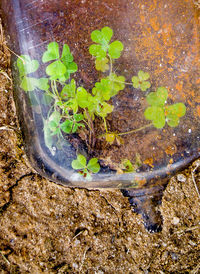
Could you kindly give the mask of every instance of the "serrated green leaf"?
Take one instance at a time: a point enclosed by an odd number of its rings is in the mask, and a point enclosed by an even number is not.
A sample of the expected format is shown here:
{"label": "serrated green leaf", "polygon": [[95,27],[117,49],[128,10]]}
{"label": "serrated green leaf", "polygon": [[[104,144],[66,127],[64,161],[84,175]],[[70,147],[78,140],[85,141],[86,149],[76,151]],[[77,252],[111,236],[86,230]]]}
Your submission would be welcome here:
{"label": "serrated green leaf", "polygon": [[69,120],[67,120],[60,125],[60,126],[62,130],[63,131],[68,134],[71,133],[73,125],[73,122]]}
{"label": "serrated green leaf", "polygon": [[162,128],[165,126],[165,116],[164,109],[162,107],[156,106],[153,106],[149,107],[145,110],[144,115],[147,120],[151,120],[152,121],[154,126],[157,128],[161,129]]}
{"label": "serrated green leaf", "polygon": [[54,60],[59,59],[60,56],[59,51],[59,46],[57,42],[52,42],[48,44],[47,51],[44,52],[42,59],[43,63],[44,63]]}
{"label": "serrated green leaf", "polygon": [[110,82],[110,79],[106,78],[102,78],[100,82],[96,82],[95,85],[95,86],[92,91],[92,93],[98,97],[99,99],[99,101],[106,100],[110,100],[111,96],[112,88],[112,86]]}
{"label": "serrated green leaf", "polygon": [[120,57],[121,53],[122,50],[123,52],[124,47],[122,43],[119,41],[115,41],[109,45],[108,52],[111,57],[111,58],[116,59],[118,59]]}
{"label": "serrated green leaf", "polygon": [[94,158],[90,159],[90,160],[87,166],[88,170],[89,170],[93,173],[98,173],[100,169],[100,164],[99,166],[98,159],[97,158]]}

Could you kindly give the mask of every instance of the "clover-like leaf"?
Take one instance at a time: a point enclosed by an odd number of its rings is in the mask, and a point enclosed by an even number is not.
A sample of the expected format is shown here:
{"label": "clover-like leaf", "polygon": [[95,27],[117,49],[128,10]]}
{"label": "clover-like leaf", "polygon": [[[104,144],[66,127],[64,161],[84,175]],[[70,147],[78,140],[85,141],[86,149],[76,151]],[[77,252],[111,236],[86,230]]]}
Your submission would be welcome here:
{"label": "clover-like leaf", "polygon": [[146,98],[147,101],[150,105],[155,106],[164,106],[168,97],[168,90],[164,87],[159,87],[156,92],[153,92],[149,93],[147,97]]}
{"label": "clover-like leaf", "polygon": [[116,59],[118,59],[120,57],[122,50],[123,52],[124,47],[122,43],[123,42],[121,42],[117,40],[118,41],[115,41],[109,45],[108,52],[111,58]]}
{"label": "clover-like leaf", "polygon": [[117,76],[116,74],[112,73],[111,75],[106,78],[109,79],[109,85],[111,90],[110,97],[116,96],[119,91],[124,89],[125,87],[125,77],[123,76]]}
{"label": "clover-like leaf", "polygon": [[131,161],[127,159],[123,159],[125,160],[122,160],[121,165],[122,163],[122,168],[124,173],[128,173],[135,172],[135,168],[131,162]]}
{"label": "clover-like leaf", "polygon": [[92,41],[93,41],[98,44],[95,44],[91,45],[89,49],[90,54],[94,56],[99,60],[101,60],[105,58],[107,54],[108,52],[110,56],[110,57],[114,59],[115,59],[119,58],[124,47],[122,43],[123,42],[118,41],[118,40],[113,42],[110,44],[109,44],[111,39],[113,35],[113,31],[112,29],[108,27],[105,27],[100,30],[96,30],[92,32],[91,37]]}
{"label": "clover-like leaf", "polygon": [[63,131],[68,134],[71,133],[73,125],[73,121],[67,120],[60,125],[60,126],[62,130]]}
{"label": "clover-like leaf", "polygon": [[20,58],[17,59],[17,66],[19,71],[20,77],[26,76],[28,74],[33,73],[38,70],[39,66],[39,62],[36,60],[31,60],[30,56],[26,55],[21,55]]}
{"label": "clover-like leaf", "polygon": [[50,61],[55,60],[60,58],[59,47],[58,43],[56,42],[52,42],[48,44],[47,51],[44,52],[42,59],[43,63],[49,62]]}
{"label": "clover-like leaf", "polygon": [[139,80],[141,81],[145,81],[149,79],[150,77],[149,73],[145,72],[141,70],[139,70],[138,75]]}
{"label": "clover-like leaf", "polygon": [[90,54],[94,56],[98,59],[100,60],[106,57],[106,51],[107,53],[106,49],[105,49],[100,45],[99,45],[94,44],[90,46],[89,50]]}
{"label": "clover-like leaf", "polygon": [[79,122],[83,120],[84,118],[83,114],[79,114],[81,113],[77,114],[74,114],[74,118],[76,122]]}
{"label": "clover-like leaf", "polygon": [[50,87],[49,85],[49,81],[48,78],[39,78],[37,82],[37,87],[41,90],[48,91]]}
{"label": "clover-like leaf", "polygon": [[84,156],[80,154],[78,154],[77,159],[72,161],[72,168],[76,170],[80,170],[85,168],[86,166],[86,161],[87,163],[85,156]]}
{"label": "clover-like leaf", "polygon": [[135,88],[139,88],[143,91],[146,91],[149,87],[150,89],[151,85],[150,82],[146,81],[147,80],[148,80],[150,76],[149,75],[147,72],[143,72],[141,69],[138,73],[138,76],[133,76],[132,79],[133,87]]}
{"label": "clover-like leaf", "polygon": [[79,87],[77,90],[77,101],[78,105],[82,108],[86,108],[87,107],[89,103],[88,99],[91,95],[82,87]]}
{"label": "clover-like leaf", "polygon": [[99,109],[97,110],[97,114],[100,116],[105,118],[108,114],[112,112],[114,108],[115,107],[105,102],[104,102],[100,104],[99,105]]}
{"label": "clover-like leaf", "polygon": [[108,60],[109,62],[108,58],[105,57],[105,58],[98,60],[100,59],[96,59],[95,62],[95,66],[96,70],[104,72],[108,70],[109,70]]}
{"label": "clover-like leaf", "polygon": [[111,96],[112,89],[112,85],[109,79],[110,78],[102,78],[100,82],[96,82],[95,85],[95,86],[92,91],[92,93],[98,97],[99,97],[100,102],[102,100],[110,100]]}
{"label": "clover-like leaf", "polygon": [[88,170],[92,172],[93,173],[98,173],[100,169],[100,164],[99,166],[98,159],[97,158],[94,158],[90,159],[87,166]]}
{"label": "clover-like leaf", "polygon": [[91,33],[91,38],[93,42],[98,43],[104,45],[109,43],[112,37],[113,33],[112,29],[108,27],[105,27],[100,30],[96,30]]}
{"label": "clover-like leaf", "polygon": [[72,79],[70,83],[65,85],[61,92],[61,97],[64,99],[70,98],[74,98],[76,95],[76,83],[74,79]]}
{"label": "clover-like leaf", "polygon": [[114,143],[116,136],[114,133],[106,133],[105,136],[106,141],[111,145]]}
{"label": "clover-like leaf", "polygon": [[186,108],[184,104],[182,103],[176,103],[176,104],[168,106],[165,107],[165,110],[166,120],[169,126],[174,127],[178,126],[180,118],[184,116],[186,112]]}
{"label": "clover-like leaf", "polygon": [[61,78],[67,71],[65,65],[59,60],[56,61],[52,63],[48,66],[47,65],[46,71],[47,75],[49,75],[51,80],[56,80]]}
{"label": "clover-like leaf", "polygon": [[144,115],[147,120],[151,120],[153,123],[153,124],[155,127],[160,129],[164,127],[165,125],[165,115],[164,108],[157,106],[151,106],[149,107],[145,110]]}
{"label": "clover-like leaf", "polygon": [[38,84],[38,79],[36,78],[28,77],[24,76],[22,79],[20,87],[26,92],[35,90],[37,88]]}

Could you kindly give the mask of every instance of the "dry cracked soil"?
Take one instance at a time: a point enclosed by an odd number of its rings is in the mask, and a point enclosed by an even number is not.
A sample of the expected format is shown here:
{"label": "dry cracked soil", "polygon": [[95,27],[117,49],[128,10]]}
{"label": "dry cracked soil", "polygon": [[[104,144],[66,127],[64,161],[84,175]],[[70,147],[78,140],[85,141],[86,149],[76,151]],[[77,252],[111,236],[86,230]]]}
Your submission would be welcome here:
{"label": "dry cracked soil", "polygon": [[162,232],[151,234],[145,230],[141,216],[133,212],[128,201],[119,190],[92,190],[63,187],[41,177],[31,168],[24,153],[23,142],[18,124],[12,92],[12,79],[10,65],[10,54],[1,28],[0,55],[0,187],[0,273],[100,273],[200,273],[200,199],[195,185],[200,188],[200,160],[196,161],[188,168],[171,179],[164,192],[162,203],[159,208],[163,217],[163,227]]}

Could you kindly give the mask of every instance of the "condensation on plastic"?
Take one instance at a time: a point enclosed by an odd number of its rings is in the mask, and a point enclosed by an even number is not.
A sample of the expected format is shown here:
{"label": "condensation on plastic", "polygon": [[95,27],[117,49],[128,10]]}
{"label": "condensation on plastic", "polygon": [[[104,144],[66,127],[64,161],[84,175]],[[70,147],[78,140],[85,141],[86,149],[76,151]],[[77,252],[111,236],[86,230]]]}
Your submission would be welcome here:
{"label": "condensation on plastic", "polygon": [[[10,47],[18,54],[27,54],[33,59],[41,60],[41,57],[49,42],[56,41],[61,45],[68,42],[76,58],[76,63],[91,62],[85,54],[85,45],[90,46],[90,35],[93,30],[109,25],[116,34],[116,39],[122,40],[125,45],[125,51],[122,64],[119,64],[119,71],[124,72],[124,63],[133,64],[130,68],[132,74],[147,67],[156,84],[165,83],[170,89],[174,90],[174,98],[183,101],[187,107],[187,114],[183,121],[174,131],[170,138],[167,130],[159,131],[160,139],[165,138],[165,131],[168,139],[163,141],[166,147],[165,159],[161,159],[161,164],[151,168],[151,162],[146,161],[144,165],[149,167],[141,169],[136,173],[118,175],[108,168],[102,168],[99,174],[94,175],[91,182],[82,181],[71,167],[72,160],[76,158],[76,149],[68,140],[63,140],[62,149],[57,149],[53,156],[45,145],[43,133],[43,124],[41,114],[43,105],[38,106],[36,110],[32,108],[31,99],[20,89],[17,71],[13,69],[15,84],[15,96],[20,122],[24,136],[26,151],[32,165],[40,174],[56,182],[69,186],[108,188],[115,187],[126,188],[131,186],[135,179],[140,182],[143,188],[162,184],[161,179],[171,175],[185,166],[200,155],[199,148],[199,117],[200,113],[199,78],[198,49],[199,43],[197,16],[192,6],[192,1],[167,1],[163,0],[159,1],[99,0],[87,0],[83,1],[75,0],[70,1],[62,0],[1,0],[1,6],[4,16],[4,23],[10,38]],[[152,159],[154,159],[153,140],[149,139],[151,135],[143,132],[140,138],[147,150],[152,150]],[[178,151],[167,151],[167,142],[174,138],[174,146]],[[83,147],[82,153],[87,154]],[[13,62],[17,59],[13,55]],[[145,160],[145,155],[140,156]]]}

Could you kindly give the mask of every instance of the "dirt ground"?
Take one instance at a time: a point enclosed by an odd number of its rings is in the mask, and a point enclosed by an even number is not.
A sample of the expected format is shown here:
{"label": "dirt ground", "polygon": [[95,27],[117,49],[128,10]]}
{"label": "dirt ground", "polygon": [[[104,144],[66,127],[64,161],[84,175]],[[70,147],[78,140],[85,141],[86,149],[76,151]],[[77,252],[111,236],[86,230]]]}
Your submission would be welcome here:
{"label": "dirt ground", "polygon": [[198,160],[186,170],[172,178],[165,191],[160,208],[163,218],[163,228],[161,233],[150,234],[145,230],[141,216],[134,213],[129,204],[128,199],[124,197],[119,190],[103,190],[71,189],[57,185],[41,177],[31,168],[25,155],[12,94],[12,84],[10,66],[10,55],[1,32],[0,59],[0,190],[0,273],[140,273],[200,273],[200,199],[195,185],[200,188],[200,160]]}

